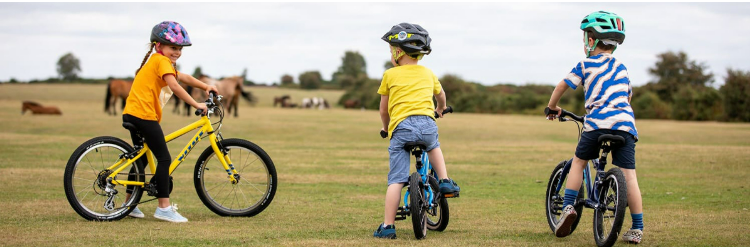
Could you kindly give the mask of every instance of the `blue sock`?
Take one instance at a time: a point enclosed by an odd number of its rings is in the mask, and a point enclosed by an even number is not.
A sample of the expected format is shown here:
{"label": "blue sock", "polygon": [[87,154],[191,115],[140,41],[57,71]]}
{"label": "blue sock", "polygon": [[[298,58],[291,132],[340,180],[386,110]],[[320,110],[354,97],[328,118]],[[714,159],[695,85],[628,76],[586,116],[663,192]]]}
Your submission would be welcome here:
{"label": "blue sock", "polygon": [[643,213],[637,214],[633,214],[631,213],[632,222],[632,226],[631,229],[636,229],[643,230],[644,226],[643,221]]}
{"label": "blue sock", "polygon": [[572,205],[575,201],[578,196],[578,190],[565,189],[565,194],[564,198],[563,207],[564,208],[568,205]]}

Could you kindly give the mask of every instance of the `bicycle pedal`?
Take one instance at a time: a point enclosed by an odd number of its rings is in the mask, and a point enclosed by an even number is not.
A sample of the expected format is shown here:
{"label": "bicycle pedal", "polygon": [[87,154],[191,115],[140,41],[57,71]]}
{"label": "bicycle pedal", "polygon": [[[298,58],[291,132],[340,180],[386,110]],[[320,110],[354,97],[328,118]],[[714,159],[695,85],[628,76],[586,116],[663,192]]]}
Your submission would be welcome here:
{"label": "bicycle pedal", "polygon": [[459,192],[454,192],[456,193],[444,194],[443,193],[443,197],[448,198],[455,198],[459,197]]}

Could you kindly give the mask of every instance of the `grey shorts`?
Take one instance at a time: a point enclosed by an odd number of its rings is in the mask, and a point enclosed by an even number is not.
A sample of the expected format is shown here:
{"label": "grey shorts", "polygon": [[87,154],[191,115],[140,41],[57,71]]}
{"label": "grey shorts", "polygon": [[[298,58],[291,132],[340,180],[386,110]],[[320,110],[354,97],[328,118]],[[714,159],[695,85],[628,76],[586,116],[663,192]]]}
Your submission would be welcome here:
{"label": "grey shorts", "polygon": [[434,120],[428,116],[414,115],[416,116],[410,116],[398,124],[398,126],[394,129],[388,150],[390,155],[390,169],[388,175],[388,185],[396,183],[408,183],[411,157],[409,153],[404,148],[405,142],[420,141],[427,143],[427,152],[440,146],[438,139],[438,128]]}

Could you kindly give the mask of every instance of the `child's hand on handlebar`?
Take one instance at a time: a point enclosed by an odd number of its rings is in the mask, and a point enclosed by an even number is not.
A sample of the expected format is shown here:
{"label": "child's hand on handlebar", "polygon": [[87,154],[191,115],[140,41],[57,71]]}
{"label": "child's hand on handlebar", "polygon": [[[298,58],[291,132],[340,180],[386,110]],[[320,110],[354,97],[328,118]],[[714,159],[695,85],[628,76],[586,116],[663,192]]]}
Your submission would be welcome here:
{"label": "child's hand on handlebar", "polygon": [[443,117],[443,113],[447,108],[448,107],[444,105],[442,106],[438,106],[435,111],[439,117],[437,118],[441,118]]}
{"label": "child's hand on handlebar", "polygon": [[557,118],[559,118],[562,112],[562,109],[558,106],[550,106],[552,107],[548,107],[550,111],[548,115],[547,113],[546,119],[552,121]]}
{"label": "child's hand on handlebar", "polygon": [[199,103],[195,106],[194,107],[198,110],[203,113],[200,115],[205,115],[207,112],[207,105],[204,103]]}
{"label": "child's hand on handlebar", "polygon": [[207,83],[206,91],[205,89],[207,97],[210,94],[208,93],[212,91],[217,95],[218,95],[218,91],[217,87],[213,85],[209,85]]}

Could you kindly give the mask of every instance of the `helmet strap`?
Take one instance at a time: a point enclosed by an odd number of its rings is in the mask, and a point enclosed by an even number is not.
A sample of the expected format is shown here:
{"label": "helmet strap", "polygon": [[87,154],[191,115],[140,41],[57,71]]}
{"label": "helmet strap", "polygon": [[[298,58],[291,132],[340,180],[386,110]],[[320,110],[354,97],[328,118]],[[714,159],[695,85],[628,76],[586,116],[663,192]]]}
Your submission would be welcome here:
{"label": "helmet strap", "polygon": [[396,66],[400,66],[399,62],[398,62],[401,57],[405,54],[403,51],[399,52],[399,49],[394,46],[391,46],[391,49],[392,57],[394,60],[396,64]]}
{"label": "helmet strap", "polygon": [[593,46],[589,46],[589,40],[588,33],[586,32],[584,32],[584,43],[586,52],[586,56],[587,58],[591,56],[591,52],[595,50],[596,47],[599,42],[599,39],[595,39]]}

